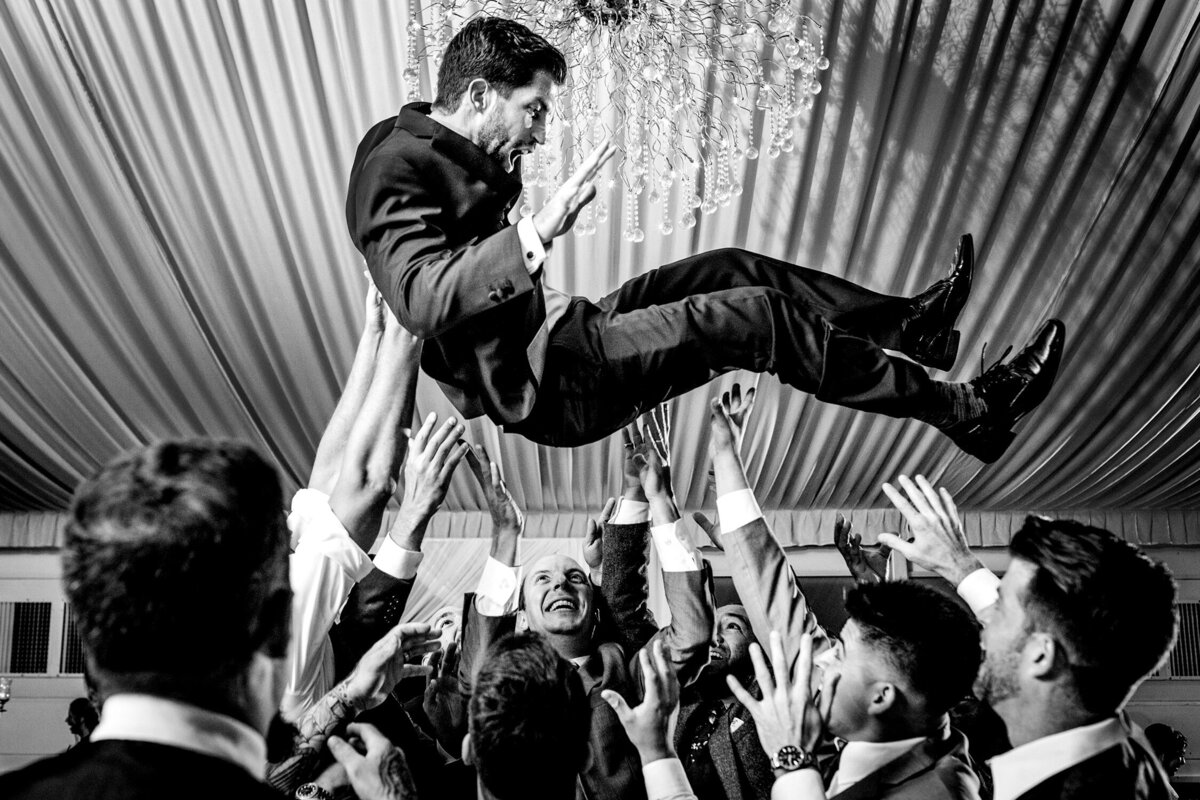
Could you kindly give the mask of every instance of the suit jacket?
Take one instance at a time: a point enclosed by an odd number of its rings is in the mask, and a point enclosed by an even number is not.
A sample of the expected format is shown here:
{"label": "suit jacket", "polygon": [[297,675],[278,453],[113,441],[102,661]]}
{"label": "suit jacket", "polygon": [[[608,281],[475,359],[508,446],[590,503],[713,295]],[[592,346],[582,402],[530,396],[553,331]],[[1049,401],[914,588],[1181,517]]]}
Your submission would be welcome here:
{"label": "suit jacket", "polygon": [[[632,705],[639,704],[643,695],[642,677],[637,662],[637,651],[631,652],[614,641],[600,641],[578,671],[591,706],[591,733],[592,761],[581,780],[585,796],[593,800],[636,800],[646,797],[639,756],[626,736],[617,716],[600,694],[605,688],[617,691]],[[703,574],[699,572],[664,573],[664,586],[673,621],[654,636],[663,640],[666,656],[677,671],[681,684],[688,685],[708,661],[708,645],[713,624],[712,608],[705,595]],[[515,616],[487,617],[477,614],[472,603],[464,620],[462,659],[460,663],[460,679],[464,695],[469,695],[471,682],[492,642],[515,628]]]}
{"label": "suit jacket", "polygon": [[777,630],[781,633],[790,662],[788,666],[791,671],[798,656],[798,639],[804,632],[813,635],[814,656],[830,646],[830,637],[818,622],[801,589],[798,579],[787,560],[786,555],[764,520],[760,518],[740,528],[722,534],[722,541],[729,563],[734,586],[747,612],[756,637],[762,642],[768,642],[770,631]]}
{"label": "suit jacket", "polygon": [[279,800],[285,797],[258,780],[238,766],[219,758],[172,746],[138,741],[105,740],[75,747],[62,754],[44,759],[0,777],[0,796],[8,800],[156,800],[169,797],[178,800],[211,800],[216,797],[256,800]]}
{"label": "suit jacket", "polygon": [[334,653],[336,680],[340,681],[350,672],[364,653],[399,622],[414,584],[414,580],[402,580],[374,568],[352,590],[342,610],[339,622],[330,629],[330,637]]}
{"label": "suit jacket", "polygon": [[[734,702],[719,721],[708,742],[708,752],[720,780],[724,796],[731,800],[769,800],[774,779],[773,771],[759,740],[753,718],[748,710],[740,703]],[[687,740],[696,716],[705,712],[707,706],[699,696],[689,691],[682,700],[675,730],[675,747],[681,758],[686,760]]]}
{"label": "suit jacket", "polygon": [[1156,757],[1132,738],[1127,739],[1074,766],[1057,773],[1020,796],[1020,800],[1092,800],[1096,798],[1120,798],[1124,800],[1169,800],[1175,796]]}
{"label": "suit jacket", "polygon": [[542,365],[531,367],[526,350],[547,315],[539,279],[527,273],[517,229],[507,224],[507,214],[522,191],[517,171],[510,174],[475,144],[428,118],[429,104],[407,104],[396,117],[378,123],[366,134],[356,153],[350,177],[346,211],[351,238],[365,257],[374,282],[405,329],[425,340],[421,367],[438,382],[460,413],[469,419],[486,413],[499,423],[517,423],[531,412]]}
{"label": "suit jacket", "polygon": [[969,756],[965,737],[955,729],[947,727],[942,735],[930,737],[843,791],[831,796],[830,800],[972,800],[980,798],[980,784]]}

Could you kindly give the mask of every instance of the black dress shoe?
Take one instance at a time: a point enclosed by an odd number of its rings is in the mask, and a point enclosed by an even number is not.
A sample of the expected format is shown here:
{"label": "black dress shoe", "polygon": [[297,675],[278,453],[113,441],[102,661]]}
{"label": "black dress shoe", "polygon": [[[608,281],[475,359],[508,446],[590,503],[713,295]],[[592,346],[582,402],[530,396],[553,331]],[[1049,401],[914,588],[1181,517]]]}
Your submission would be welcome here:
{"label": "black dress shoe", "polygon": [[911,300],[912,310],[901,326],[901,351],[925,367],[946,371],[952,367],[957,356],[960,334],[953,327],[969,296],[973,276],[974,256],[972,236],[965,234],[960,239],[950,273]]}
{"label": "black dress shoe", "polygon": [[993,463],[1004,453],[1015,437],[1012,427],[1046,398],[1055,380],[1061,359],[1065,335],[1065,326],[1060,320],[1050,319],[1043,323],[1027,345],[1007,363],[998,362],[970,382],[977,395],[987,402],[988,409],[985,415],[978,419],[957,423],[943,430],[962,450],[986,463]]}

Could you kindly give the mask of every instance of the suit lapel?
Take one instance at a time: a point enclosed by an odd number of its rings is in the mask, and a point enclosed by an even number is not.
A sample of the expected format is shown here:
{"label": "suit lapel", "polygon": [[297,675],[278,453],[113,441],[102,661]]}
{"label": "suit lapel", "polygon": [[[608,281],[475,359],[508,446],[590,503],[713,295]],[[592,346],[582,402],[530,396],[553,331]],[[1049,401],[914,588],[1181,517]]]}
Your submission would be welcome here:
{"label": "suit lapel", "polygon": [[952,744],[950,740],[928,738],[908,751],[851,786],[846,790],[832,796],[829,800],[869,800],[883,795],[885,788],[899,785],[932,768],[936,763],[949,749]]}
{"label": "suit lapel", "polygon": [[709,741],[709,753],[729,800],[741,800],[741,790],[738,767],[730,732],[730,724],[731,716],[726,710],[718,720]]}

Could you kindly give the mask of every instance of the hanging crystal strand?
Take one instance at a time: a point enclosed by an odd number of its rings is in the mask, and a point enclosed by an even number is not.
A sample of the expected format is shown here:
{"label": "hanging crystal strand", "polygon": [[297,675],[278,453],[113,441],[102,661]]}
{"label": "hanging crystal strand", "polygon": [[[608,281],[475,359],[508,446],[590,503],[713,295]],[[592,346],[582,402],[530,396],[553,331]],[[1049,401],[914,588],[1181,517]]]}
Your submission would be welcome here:
{"label": "hanging crystal strand", "polygon": [[681,179],[681,195],[684,199],[682,203],[684,213],[680,216],[679,223],[682,228],[689,229],[696,225],[696,219],[693,209],[698,207],[700,201],[695,191],[695,176],[691,169],[685,169]]}
{"label": "hanging crystal strand", "polygon": [[727,143],[718,151],[717,174],[717,187],[716,200],[719,206],[728,207],[731,201],[732,195],[730,184],[730,173],[731,145]]}
{"label": "hanging crystal strand", "polygon": [[718,206],[715,197],[715,165],[713,157],[710,157],[704,161],[703,168],[704,176],[703,199],[701,210],[703,214],[710,215],[715,212]]}
{"label": "hanging crystal strand", "polygon": [[784,113],[780,114],[781,132],[780,148],[782,152],[789,153],[794,150],[794,126],[791,120],[799,114],[799,106],[796,100],[794,76],[789,72],[786,77],[785,84],[785,93],[783,109]]}
{"label": "hanging crystal strand", "polygon": [[406,28],[406,65],[402,75],[406,91],[407,102],[415,102],[421,100],[420,85],[420,73],[418,55],[419,44],[418,37],[421,31],[420,14],[418,0],[410,0],[408,12],[408,22]]}

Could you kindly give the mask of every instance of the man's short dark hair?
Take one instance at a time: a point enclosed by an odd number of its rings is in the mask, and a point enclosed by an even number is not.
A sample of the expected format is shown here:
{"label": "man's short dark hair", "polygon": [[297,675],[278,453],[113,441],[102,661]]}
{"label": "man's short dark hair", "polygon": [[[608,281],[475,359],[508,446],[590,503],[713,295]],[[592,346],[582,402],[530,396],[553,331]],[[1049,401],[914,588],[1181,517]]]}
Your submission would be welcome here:
{"label": "man's short dark hair", "polygon": [[531,85],[538,71],[548,72],[556,84],[564,83],[567,75],[567,65],[562,53],[545,38],[517,22],[503,18],[482,16],[469,21],[447,44],[439,70],[437,96],[433,104],[435,108],[450,113],[455,110],[472,79],[483,78],[507,98],[515,88]]}
{"label": "man's short dark hair", "polygon": [[290,599],[287,578],[287,536],[280,483],[274,469],[250,447],[233,442],[195,441],[163,442],[116,458],[77,489],[66,528],[63,555],[64,583],[90,667],[103,692],[140,690],[181,699],[236,678],[259,649],[276,658],[286,654]]}
{"label": "man's short dark hair", "polygon": [[469,727],[475,764],[481,782],[494,797],[505,800],[528,797],[536,785],[539,796],[554,797],[561,795],[573,798],[577,776],[587,763],[590,728],[590,706],[576,670],[556,652],[544,637],[531,631],[505,636],[493,645],[477,675],[469,704]]}
{"label": "man's short dark hair", "polygon": [[982,659],[978,625],[968,610],[955,600],[936,590],[912,581],[897,581],[858,586],[848,593],[845,604],[849,617],[854,620],[864,640],[887,658],[924,699],[926,710],[931,714],[943,714],[970,692]]}
{"label": "man's short dark hair", "polygon": [[1174,643],[1177,631],[1176,585],[1168,569],[1133,545],[1105,530],[1070,520],[1052,520],[1029,516],[1010,544],[1011,555],[1035,566],[1035,572],[1021,598],[1031,629],[1050,633],[1066,651],[1080,705],[1094,713],[1113,713],[1126,699],[1134,686],[1163,662]]}

